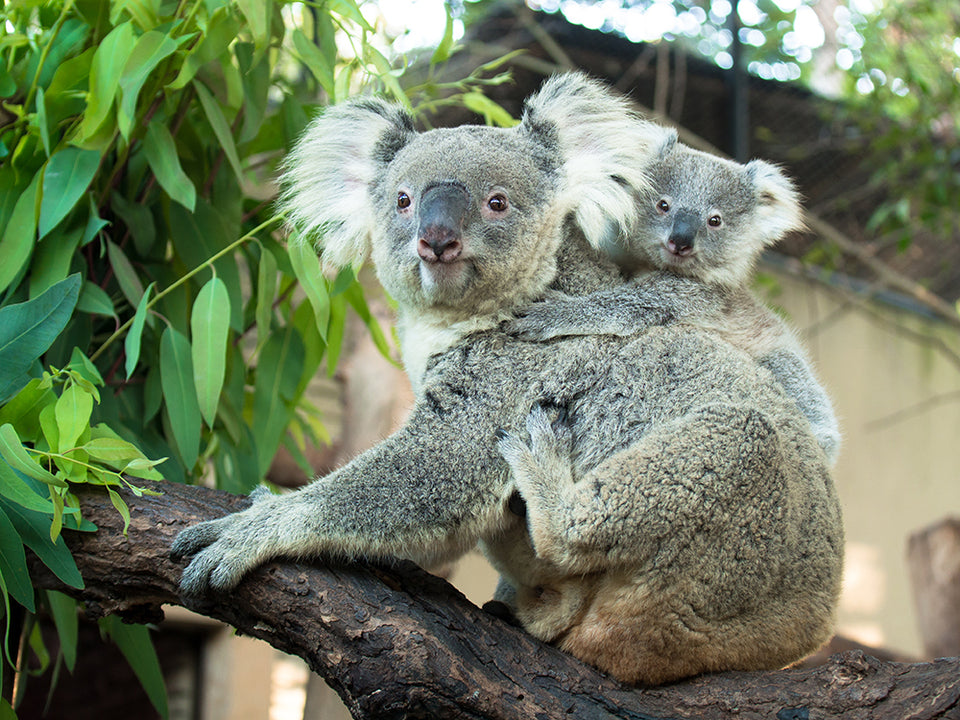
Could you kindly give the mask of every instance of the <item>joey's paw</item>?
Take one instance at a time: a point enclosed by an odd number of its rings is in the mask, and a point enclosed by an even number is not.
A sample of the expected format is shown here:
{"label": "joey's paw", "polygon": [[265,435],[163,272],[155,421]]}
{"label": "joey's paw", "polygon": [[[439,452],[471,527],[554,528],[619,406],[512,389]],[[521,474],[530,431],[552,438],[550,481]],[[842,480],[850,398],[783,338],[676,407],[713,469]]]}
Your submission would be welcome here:
{"label": "joey's paw", "polygon": [[554,299],[532,303],[519,309],[515,318],[505,321],[501,326],[506,333],[527,341],[545,341],[553,338],[570,335],[590,334],[583,326],[583,321],[585,308],[581,302],[561,296]]}
{"label": "joey's paw", "polygon": [[819,445],[823,450],[827,458],[828,463],[832,467],[836,464],[840,450],[842,439],[839,433],[832,428],[823,429],[821,428],[815,428],[815,435]]}

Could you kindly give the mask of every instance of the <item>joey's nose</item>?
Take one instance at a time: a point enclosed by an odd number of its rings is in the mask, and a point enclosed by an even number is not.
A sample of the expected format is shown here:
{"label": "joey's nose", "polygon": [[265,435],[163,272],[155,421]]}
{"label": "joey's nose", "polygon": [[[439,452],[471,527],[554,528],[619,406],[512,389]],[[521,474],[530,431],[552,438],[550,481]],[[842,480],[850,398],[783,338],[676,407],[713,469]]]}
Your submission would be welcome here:
{"label": "joey's nose", "polygon": [[677,213],[668,239],[666,244],[667,248],[672,254],[680,256],[687,256],[693,253],[698,225],[698,218],[696,214],[688,210],[682,209]]}
{"label": "joey's nose", "polygon": [[680,256],[689,256],[693,251],[694,243],[692,237],[671,235],[667,243],[667,248],[672,254]]}

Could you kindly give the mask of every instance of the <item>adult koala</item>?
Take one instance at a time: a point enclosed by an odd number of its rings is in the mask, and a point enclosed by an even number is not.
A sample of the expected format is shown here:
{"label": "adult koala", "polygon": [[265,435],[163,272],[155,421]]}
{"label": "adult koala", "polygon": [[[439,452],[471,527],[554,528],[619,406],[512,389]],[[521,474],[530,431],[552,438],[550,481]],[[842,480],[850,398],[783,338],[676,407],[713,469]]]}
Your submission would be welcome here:
{"label": "adult koala", "polygon": [[[373,98],[331,108],[310,127],[290,160],[285,203],[293,219],[306,231],[321,231],[324,261],[341,266],[371,255],[382,283],[398,302],[403,355],[418,399],[406,426],[380,444],[301,491],[283,496],[262,495],[245,511],[186,529],[175,539],[174,556],[194,555],[181,580],[185,593],[230,589],[251,568],[275,556],[403,557],[428,565],[456,557],[480,542],[502,576],[501,593],[528,631],[631,683],[656,683],[711,670],[777,668],[813,650],[829,636],[840,579],[842,543],[839,509],[826,464],[804,418],[771,377],[741,352],[696,330],[657,326],[635,337],[585,336],[532,344],[509,337],[497,327],[505,315],[551,288],[578,295],[623,283],[615,269],[588,245],[606,231],[610,217],[628,233],[636,212],[636,193],[646,187],[642,167],[661,130],[632,116],[623,101],[579,74],[552,77],[526,104],[522,122],[512,130],[470,126],[417,133],[405,111]],[[516,486],[500,451],[504,436],[518,437],[544,417],[543,407],[564,407],[569,473],[556,479],[556,516],[545,515],[545,502],[531,507],[530,524],[508,509]]]}

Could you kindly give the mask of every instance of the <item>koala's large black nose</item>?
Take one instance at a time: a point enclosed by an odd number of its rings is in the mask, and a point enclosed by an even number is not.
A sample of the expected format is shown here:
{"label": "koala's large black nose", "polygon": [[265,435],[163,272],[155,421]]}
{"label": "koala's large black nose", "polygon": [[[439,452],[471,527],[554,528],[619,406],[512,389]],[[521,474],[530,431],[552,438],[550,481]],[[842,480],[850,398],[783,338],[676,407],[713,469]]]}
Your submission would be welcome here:
{"label": "koala's large black nose", "polygon": [[676,212],[672,229],[667,242],[667,249],[675,255],[686,256],[693,252],[699,223],[699,219],[696,213],[685,209],[681,209]]}
{"label": "koala's large black nose", "polygon": [[469,205],[469,196],[466,189],[458,183],[445,182],[434,185],[425,191],[420,202],[418,237],[418,254],[425,262],[453,262],[462,252],[462,235],[463,227]]}

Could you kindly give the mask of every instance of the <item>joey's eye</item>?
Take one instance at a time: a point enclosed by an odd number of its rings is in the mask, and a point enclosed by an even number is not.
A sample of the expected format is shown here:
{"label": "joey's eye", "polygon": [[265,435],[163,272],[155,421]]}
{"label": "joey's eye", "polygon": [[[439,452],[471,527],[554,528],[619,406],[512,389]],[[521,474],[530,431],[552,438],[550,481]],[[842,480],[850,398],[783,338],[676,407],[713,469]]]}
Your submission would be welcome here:
{"label": "joey's eye", "polygon": [[661,213],[665,213],[669,212],[670,208],[669,202],[665,199],[662,199],[657,202],[656,207]]}
{"label": "joey's eye", "polygon": [[709,217],[707,222],[710,227],[716,228],[721,226],[722,222],[720,215],[716,214]]}
{"label": "joey's eye", "polygon": [[495,212],[500,213],[507,211],[508,205],[507,198],[502,194],[498,193],[490,197],[487,202],[489,209]]}
{"label": "joey's eye", "polygon": [[398,209],[404,209],[408,208],[411,204],[411,198],[406,192],[400,191],[397,196],[397,205]]}

